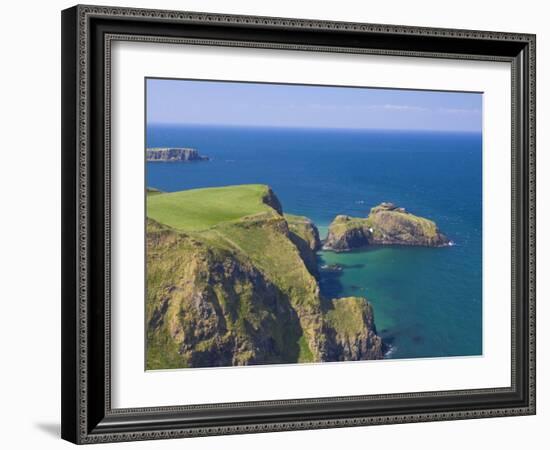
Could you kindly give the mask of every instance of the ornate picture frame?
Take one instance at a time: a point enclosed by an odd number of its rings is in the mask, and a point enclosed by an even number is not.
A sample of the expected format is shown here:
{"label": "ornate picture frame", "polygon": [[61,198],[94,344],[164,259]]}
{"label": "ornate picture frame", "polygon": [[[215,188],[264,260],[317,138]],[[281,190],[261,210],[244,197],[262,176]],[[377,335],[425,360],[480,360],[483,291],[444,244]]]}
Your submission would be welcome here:
{"label": "ornate picture frame", "polygon": [[[428,28],[388,25],[229,15],[79,5],[62,11],[62,438],[78,444],[263,432],[535,414],[535,36],[530,34]],[[350,396],[342,396],[245,402],[123,408],[112,408],[111,301],[111,131],[111,45],[118,41],[154,42],[160,45],[184,43],[200,46],[236,47],[356,54],[505,62],[511,64],[512,208],[510,212],[512,233],[511,288],[511,386],[493,388]]]}

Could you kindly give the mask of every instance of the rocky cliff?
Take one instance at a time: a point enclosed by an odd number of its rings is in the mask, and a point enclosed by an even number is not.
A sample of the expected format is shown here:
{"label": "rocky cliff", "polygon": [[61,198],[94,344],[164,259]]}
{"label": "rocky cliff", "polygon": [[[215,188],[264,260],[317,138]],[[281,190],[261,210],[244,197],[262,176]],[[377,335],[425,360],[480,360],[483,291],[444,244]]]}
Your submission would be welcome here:
{"label": "rocky cliff", "polygon": [[245,256],[236,251],[199,241],[191,236],[173,231],[149,220],[147,237],[148,281],[148,330],[148,344],[147,365],[149,369],[161,368],[225,366],[298,361],[300,356],[299,339],[303,333],[298,316],[290,302],[290,298]]}
{"label": "rocky cliff", "polygon": [[290,233],[289,232],[289,237],[294,244],[298,248],[301,257],[309,271],[313,276],[318,277],[319,273],[317,258],[317,251],[320,250],[322,244],[320,239],[318,229],[312,221],[306,217],[286,214],[285,218],[287,221]]}
{"label": "rocky cliff", "polygon": [[332,300],[326,313],[327,329],[327,359],[335,361],[364,360],[381,359],[383,355],[382,340],[377,334],[372,306],[362,297],[347,297]]}
{"label": "rocky cliff", "polygon": [[148,162],[189,162],[210,160],[207,156],[201,156],[196,149],[190,148],[148,148],[146,152],[146,158]]}
{"label": "rocky cliff", "polygon": [[443,234],[439,230],[434,221],[414,215],[402,208],[390,203],[383,203],[371,209],[370,214],[365,218],[360,218],[341,215],[337,216],[330,225],[328,234],[323,246],[325,250],[346,251],[374,244],[383,245],[405,245],[438,247],[450,245],[451,241]]}
{"label": "rocky cliff", "polygon": [[[317,229],[307,218],[282,215],[279,201],[271,190],[266,187],[257,194],[262,204],[258,213],[222,222],[199,231],[188,231],[168,226],[149,218],[147,224],[147,369],[323,361],[335,361],[383,358],[381,340],[377,335],[371,306],[364,298],[323,299],[316,278],[315,252],[320,246]],[[150,198],[161,201],[162,193]],[[188,195],[182,209],[190,203]],[[274,206],[265,211],[266,202]],[[202,198],[209,198],[201,191]]]}

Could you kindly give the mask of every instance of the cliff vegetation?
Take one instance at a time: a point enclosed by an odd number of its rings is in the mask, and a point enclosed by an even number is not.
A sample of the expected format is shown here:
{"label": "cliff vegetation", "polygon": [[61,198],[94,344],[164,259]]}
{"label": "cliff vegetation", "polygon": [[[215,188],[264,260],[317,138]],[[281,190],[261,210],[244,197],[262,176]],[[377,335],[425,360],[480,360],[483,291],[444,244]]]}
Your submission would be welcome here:
{"label": "cliff vegetation", "polygon": [[376,332],[372,308],[365,298],[323,299],[316,278],[318,272],[315,252],[320,248],[319,234],[314,224],[307,218],[283,214],[281,204],[270,188],[264,185],[243,185],[183,191],[174,193],[147,192],[147,288],[146,311],[147,331],[147,369],[156,369],[276,363],[378,359],[383,357],[382,342]]}

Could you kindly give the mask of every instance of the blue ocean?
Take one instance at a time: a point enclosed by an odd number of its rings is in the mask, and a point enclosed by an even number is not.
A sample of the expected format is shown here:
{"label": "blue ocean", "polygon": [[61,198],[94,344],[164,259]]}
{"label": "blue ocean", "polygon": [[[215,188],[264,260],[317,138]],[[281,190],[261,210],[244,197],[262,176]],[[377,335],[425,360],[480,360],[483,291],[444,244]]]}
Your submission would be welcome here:
{"label": "blue ocean", "polygon": [[147,147],[192,147],[212,159],[208,162],[186,163],[147,163],[147,185],[168,192],[195,188],[252,183],[269,184],[281,201],[285,212],[309,217],[318,227],[323,239],[332,220],[338,213],[366,217],[371,207],[385,201],[392,202],[414,213],[435,220],[441,231],[454,241],[456,246],[441,248],[399,247],[373,247],[348,253],[319,252],[320,265],[337,264],[343,268],[341,272],[321,271],[320,288],[327,297],[346,296],[364,296],[373,304],[377,329],[389,346],[388,358],[408,358],[481,355],[482,349],[482,134],[410,131],[227,127],[148,125],[147,132]]}

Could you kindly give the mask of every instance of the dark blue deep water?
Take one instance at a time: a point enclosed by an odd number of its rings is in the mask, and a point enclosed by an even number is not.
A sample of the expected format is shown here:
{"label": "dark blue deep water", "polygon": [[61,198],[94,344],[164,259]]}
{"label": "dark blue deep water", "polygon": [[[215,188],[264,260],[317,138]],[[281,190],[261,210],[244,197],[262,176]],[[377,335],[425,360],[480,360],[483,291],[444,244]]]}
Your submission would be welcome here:
{"label": "dark blue deep water", "polygon": [[366,217],[370,208],[384,201],[393,202],[416,214],[435,220],[442,231],[457,244],[452,248],[376,247],[349,253],[319,252],[321,264],[338,263],[344,268],[342,272],[323,272],[320,282],[323,293],[328,297],[355,295],[367,297],[373,304],[378,331],[392,347],[387,357],[403,358],[480,355],[482,351],[482,144],[480,134],[404,131],[340,130],[169,126],[148,126],[147,147],[193,147],[213,159],[209,162],[187,163],[147,163],[147,185],[167,191],[236,184],[257,183],[269,184],[282,202],[285,212],[307,216],[317,224],[323,238],[329,224],[338,213]]}

